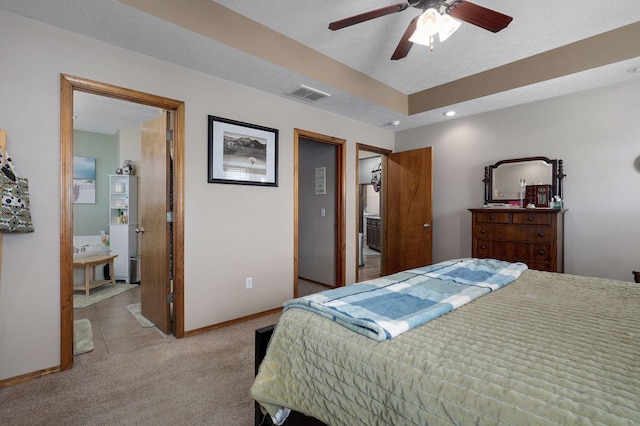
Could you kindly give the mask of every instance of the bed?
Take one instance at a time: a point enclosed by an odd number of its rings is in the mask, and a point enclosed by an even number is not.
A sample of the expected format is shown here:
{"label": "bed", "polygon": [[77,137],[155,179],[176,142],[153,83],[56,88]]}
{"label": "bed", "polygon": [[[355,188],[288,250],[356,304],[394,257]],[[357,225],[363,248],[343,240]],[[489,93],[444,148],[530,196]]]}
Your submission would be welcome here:
{"label": "bed", "polygon": [[297,419],[302,415],[333,426],[477,424],[482,425],[566,425],[577,424],[622,425],[640,424],[640,286],[634,283],[530,270],[526,270],[513,282],[426,323],[392,338],[379,341],[358,333],[326,317],[305,309],[286,309],[278,321],[250,393],[267,415],[255,421],[270,422],[272,416],[292,409],[288,424],[307,424]]}

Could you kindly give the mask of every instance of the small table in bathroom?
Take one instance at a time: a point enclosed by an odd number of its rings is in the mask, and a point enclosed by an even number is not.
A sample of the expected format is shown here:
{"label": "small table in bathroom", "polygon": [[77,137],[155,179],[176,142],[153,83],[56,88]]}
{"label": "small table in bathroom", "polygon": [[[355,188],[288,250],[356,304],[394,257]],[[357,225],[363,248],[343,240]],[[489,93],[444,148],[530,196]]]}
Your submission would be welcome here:
{"label": "small table in bathroom", "polygon": [[[84,285],[74,285],[74,291],[85,291],[86,296],[89,296],[90,290],[101,286],[110,283],[115,287],[116,285],[113,270],[114,272],[114,260],[118,255],[93,255],[90,256],[74,260],[73,265],[74,268],[84,268]],[[100,265],[109,263],[109,269],[111,272],[111,280],[96,280],[96,266]]]}

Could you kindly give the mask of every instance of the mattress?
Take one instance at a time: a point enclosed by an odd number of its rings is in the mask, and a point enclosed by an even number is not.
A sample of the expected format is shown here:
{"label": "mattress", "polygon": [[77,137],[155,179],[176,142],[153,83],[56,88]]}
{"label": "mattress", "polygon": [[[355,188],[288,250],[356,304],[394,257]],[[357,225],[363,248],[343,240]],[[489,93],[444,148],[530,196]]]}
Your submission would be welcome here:
{"label": "mattress", "polygon": [[251,391],[251,396],[273,415],[279,407],[286,407],[316,418],[330,425],[439,425],[444,424],[513,425],[534,424],[538,425],[577,424],[613,425],[640,424],[640,286],[634,283],[528,270],[510,285],[390,340],[379,342],[353,332],[329,319],[302,309],[290,309],[281,316]]}

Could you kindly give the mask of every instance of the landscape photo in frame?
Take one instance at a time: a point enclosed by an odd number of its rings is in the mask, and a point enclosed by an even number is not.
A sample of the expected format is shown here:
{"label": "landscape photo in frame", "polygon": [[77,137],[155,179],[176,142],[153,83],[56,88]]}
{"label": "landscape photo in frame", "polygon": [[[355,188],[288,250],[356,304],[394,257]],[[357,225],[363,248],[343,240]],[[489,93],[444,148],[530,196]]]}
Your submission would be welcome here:
{"label": "landscape photo in frame", "polygon": [[266,127],[213,116],[208,116],[208,183],[219,183],[268,186],[278,186],[277,177],[278,130]]}

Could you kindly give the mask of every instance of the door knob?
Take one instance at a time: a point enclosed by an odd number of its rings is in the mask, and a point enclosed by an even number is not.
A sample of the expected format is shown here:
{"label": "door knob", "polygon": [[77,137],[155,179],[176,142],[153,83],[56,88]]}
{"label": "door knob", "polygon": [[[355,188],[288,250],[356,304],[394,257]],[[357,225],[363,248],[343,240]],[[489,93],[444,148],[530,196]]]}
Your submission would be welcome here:
{"label": "door knob", "polygon": [[138,233],[143,233],[145,232],[143,227],[139,228],[135,228],[135,232]]}
{"label": "door knob", "polygon": [[425,228],[430,228],[430,224],[428,223],[424,223],[423,226]]}

